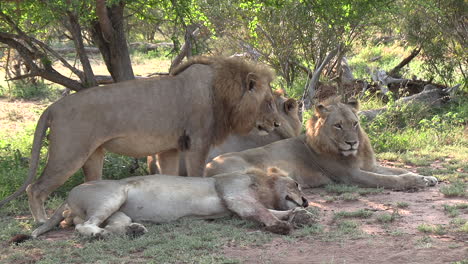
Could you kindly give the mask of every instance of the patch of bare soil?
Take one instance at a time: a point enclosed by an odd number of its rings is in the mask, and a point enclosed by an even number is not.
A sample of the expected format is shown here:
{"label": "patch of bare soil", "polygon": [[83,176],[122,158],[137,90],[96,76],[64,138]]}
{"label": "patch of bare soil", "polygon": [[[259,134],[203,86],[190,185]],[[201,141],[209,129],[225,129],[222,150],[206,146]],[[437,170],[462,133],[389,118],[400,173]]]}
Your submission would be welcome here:
{"label": "patch of bare soil", "polygon": [[[359,228],[366,234],[362,238],[354,239],[347,238],[323,239],[323,235],[312,235],[292,241],[277,238],[270,243],[259,247],[229,246],[224,248],[224,254],[228,257],[239,259],[246,263],[426,263],[448,263],[468,259],[468,237],[466,233],[456,232],[449,232],[442,235],[426,234],[418,231],[417,227],[422,224],[448,226],[451,218],[444,213],[443,204],[453,205],[460,203],[466,203],[468,199],[458,198],[445,198],[439,191],[441,184],[436,187],[429,188],[416,192],[399,192],[387,191],[362,197],[355,201],[339,201],[327,202],[322,195],[326,192],[322,189],[311,189],[307,195],[311,205],[320,209],[320,224],[324,226],[326,232],[336,226],[336,220],[333,219],[334,213],[345,211],[356,211],[360,209],[367,209],[375,212],[372,217],[365,219],[351,219],[361,224]],[[380,223],[376,220],[379,214],[390,214],[397,210],[401,216],[392,222],[385,224]],[[405,208],[397,208],[396,204],[403,202],[409,205]],[[467,213],[459,215],[460,218],[468,219]]]}

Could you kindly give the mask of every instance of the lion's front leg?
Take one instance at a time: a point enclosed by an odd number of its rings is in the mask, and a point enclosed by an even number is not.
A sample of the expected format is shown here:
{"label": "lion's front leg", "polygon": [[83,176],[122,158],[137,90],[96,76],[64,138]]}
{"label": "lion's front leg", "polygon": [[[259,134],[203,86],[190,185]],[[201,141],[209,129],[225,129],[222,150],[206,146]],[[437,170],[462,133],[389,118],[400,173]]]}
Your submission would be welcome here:
{"label": "lion's front leg", "polygon": [[206,159],[208,155],[210,148],[209,146],[202,146],[196,150],[192,150],[185,152],[184,151],[185,159],[185,163],[187,172],[187,176],[194,177],[201,177],[204,175],[204,171],[206,164]]}
{"label": "lion's front leg", "polygon": [[374,187],[372,188],[381,187],[391,189],[400,190],[416,188],[423,188],[429,186],[433,186],[438,183],[436,177],[431,177],[423,176],[409,172],[404,174],[398,175],[387,175],[381,174],[360,170],[356,170],[351,173],[348,183],[356,184],[362,187]]}
{"label": "lion's front leg", "polygon": [[171,175],[179,175],[179,151],[175,149],[163,152],[157,154],[157,163],[159,168],[159,172],[160,174]]}
{"label": "lion's front leg", "polygon": [[281,234],[288,234],[291,232],[292,228],[291,224],[286,221],[281,220],[276,217],[275,214],[281,217],[284,217],[288,214],[277,213],[281,211],[272,212],[264,206],[252,196],[247,194],[241,196],[226,198],[224,200],[229,210],[233,211],[237,214],[242,218],[256,221],[262,223],[266,226],[266,230],[274,233]]}

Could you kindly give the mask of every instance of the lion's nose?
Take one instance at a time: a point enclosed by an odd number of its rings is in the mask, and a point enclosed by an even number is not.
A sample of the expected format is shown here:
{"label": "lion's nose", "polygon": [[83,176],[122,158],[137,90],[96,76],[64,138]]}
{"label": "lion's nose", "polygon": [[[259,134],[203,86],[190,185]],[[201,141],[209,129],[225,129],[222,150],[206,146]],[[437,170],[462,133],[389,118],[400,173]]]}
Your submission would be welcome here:
{"label": "lion's nose", "polygon": [[352,147],[356,145],[357,143],[357,141],[346,141],[346,143],[350,145]]}
{"label": "lion's nose", "polygon": [[306,208],[307,206],[308,208],[309,203],[307,199],[303,197],[302,196],[302,200],[303,204],[302,202],[302,207]]}
{"label": "lion's nose", "polygon": [[274,124],[275,127],[279,127],[281,124],[280,123],[275,121]]}

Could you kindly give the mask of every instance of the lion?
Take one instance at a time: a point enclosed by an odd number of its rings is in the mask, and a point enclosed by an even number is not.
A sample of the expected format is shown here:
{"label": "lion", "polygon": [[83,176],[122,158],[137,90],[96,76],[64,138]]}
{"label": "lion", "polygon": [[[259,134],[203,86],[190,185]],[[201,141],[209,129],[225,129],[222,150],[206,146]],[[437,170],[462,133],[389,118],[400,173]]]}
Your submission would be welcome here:
{"label": "lion", "polygon": [[[188,176],[202,176],[208,151],[212,145],[220,144],[232,133],[246,134],[254,127],[270,132],[280,125],[270,85],[273,76],[271,71],[264,66],[250,63],[237,58],[199,57],[178,66],[170,77],[141,79],[112,84],[107,86],[90,88],[63,98],[49,106],[40,117],[35,132],[28,178],[21,188],[11,196],[0,202],[0,206],[13,199],[26,189],[28,195],[30,208],[35,221],[42,223],[47,219],[43,203],[49,194],[64,183],[74,173],[81,167],[85,174],[85,181],[101,179],[104,155],[106,151],[133,157],[143,157],[155,153],[159,153],[166,166],[161,168],[162,174],[172,174],[178,166],[178,152],[185,152]],[[48,161],[40,178],[35,183],[30,184],[36,175],[41,145],[47,129],[49,127],[49,142]]]}
{"label": "lion", "polygon": [[[247,135],[232,134],[221,144],[211,148],[206,161],[207,164],[216,157],[222,154],[232,152],[236,152],[252,148],[263,146],[279,140],[294,137],[300,135],[302,124],[298,114],[298,105],[295,99],[291,98],[286,98],[281,90],[278,90],[273,93],[275,102],[279,113],[279,120],[282,125],[271,132],[267,134],[262,130],[255,128]],[[151,175],[159,172],[157,162],[156,155],[147,156],[148,169]],[[183,162],[184,159],[180,159],[180,163],[178,175],[187,175],[185,165]]]}
{"label": "lion", "polygon": [[237,172],[218,175],[210,178],[157,175],[130,177],[122,180],[103,180],[84,183],[72,189],[67,199],[46,223],[33,231],[32,236],[34,238],[50,230],[65,218],[62,226],[74,224],[81,235],[99,237],[114,233],[138,235],[146,232],[146,228],[138,222],[143,221],[162,223],[176,220],[185,217],[204,219],[210,219],[222,217],[234,213],[242,218],[256,221],[265,225],[266,229],[271,232],[281,234],[288,234],[292,229],[291,223],[286,221],[302,210],[298,210],[308,206],[308,202],[302,193],[300,185],[277,168],[270,168],[266,171],[252,169],[245,172]]}
{"label": "lion", "polygon": [[240,152],[226,154],[219,156],[207,165],[205,171],[205,176],[209,176],[251,168],[263,169],[273,164],[279,168],[285,171],[305,188],[317,187],[334,182],[357,185],[361,187],[380,187],[399,190],[411,188],[420,188],[437,184],[437,178],[423,176],[397,168],[388,168],[378,165],[368,137],[361,127],[357,116],[358,102],[352,98],[348,103],[342,103],[335,98],[316,106],[315,113],[307,123],[306,134],[294,138],[278,141],[265,146]]}

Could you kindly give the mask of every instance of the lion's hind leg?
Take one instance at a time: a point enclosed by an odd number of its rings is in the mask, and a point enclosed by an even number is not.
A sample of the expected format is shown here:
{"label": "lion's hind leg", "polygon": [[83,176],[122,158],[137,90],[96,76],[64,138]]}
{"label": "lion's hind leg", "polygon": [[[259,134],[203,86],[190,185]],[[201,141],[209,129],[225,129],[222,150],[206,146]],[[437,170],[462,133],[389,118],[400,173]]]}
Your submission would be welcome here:
{"label": "lion's hind leg", "polygon": [[[108,219],[117,212],[127,199],[128,190],[126,185],[122,185],[119,181],[97,181],[95,182],[86,183],[76,187],[70,192],[68,199],[68,203],[74,217],[74,221],[76,225],[76,230],[81,234],[87,236],[101,237],[110,233],[107,229],[99,227]],[[78,217],[86,221],[85,222],[77,224]]]}
{"label": "lion's hind leg", "polygon": [[121,234],[126,234],[132,237],[137,237],[142,235],[146,233],[147,229],[141,224],[137,223],[132,223],[132,219],[124,213],[120,211],[116,212],[110,217],[106,221],[104,229],[110,233]]}

